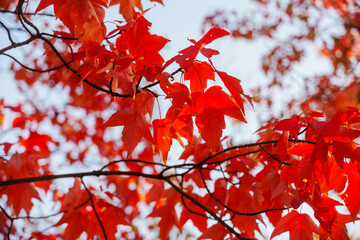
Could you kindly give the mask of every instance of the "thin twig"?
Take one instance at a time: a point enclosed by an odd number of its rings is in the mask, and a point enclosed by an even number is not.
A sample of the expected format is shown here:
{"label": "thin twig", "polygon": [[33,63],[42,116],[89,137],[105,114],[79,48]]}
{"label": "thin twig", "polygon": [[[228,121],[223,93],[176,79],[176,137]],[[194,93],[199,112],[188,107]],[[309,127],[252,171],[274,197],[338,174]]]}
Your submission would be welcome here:
{"label": "thin twig", "polygon": [[136,89],[138,89],[140,84],[143,77],[144,76],[140,76],[140,77],[136,85]]}
{"label": "thin twig", "polygon": [[105,229],[99,215],[98,214],[96,210],[95,205],[93,200],[93,196],[89,189],[87,187],[84,181],[83,182],[83,177],[79,178],[81,179],[82,184],[87,192],[90,198],[90,201],[94,212],[96,216],[102,230],[105,240],[109,239],[107,237],[107,235]]}
{"label": "thin twig", "polygon": [[146,161],[138,159],[125,159],[121,160],[116,160],[112,161],[109,163],[103,166],[99,171],[103,171],[106,168],[114,164],[121,163],[138,163],[152,165],[165,167],[165,165],[161,163],[151,162]]}
{"label": "thin twig", "polygon": [[56,223],[54,224],[49,226],[39,231],[32,234],[28,239],[29,240],[30,240],[38,236],[51,229],[56,225]]}
{"label": "thin twig", "polygon": [[8,38],[11,43],[11,44],[15,44],[15,43],[12,38],[11,35],[11,33],[9,29],[4,23],[0,21],[0,23],[6,31],[8,35]]}
{"label": "thin twig", "polygon": [[[25,65],[18,60],[14,57],[8,54],[4,53],[2,55],[6,56],[12,59],[22,67],[30,71],[42,73],[53,71],[60,69],[64,67],[66,66],[64,64],[56,67],[51,68],[44,70],[32,68]],[[69,64],[72,63],[72,60],[68,62]]]}
{"label": "thin twig", "polygon": [[64,37],[52,34],[46,33],[41,33],[41,35],[46,36],[47,36],[60,39],[65,40],[76,40],[74,41],[78,40],[78,38],[72,37]]}
{"label": "thin twig", "polygon": [[309,123],[305,128],[306,129],[304,129],[300,132],[297,134],[299,135],[303,134],[305,132],[309,129],[310,125]]}
{"label": "thin twig", "polygon": [[10,216],[8,214],[5,210],[5,209],[0,206],[0,208],[6,217],[10,220],[10,224],[8,228],[7,237],[9,240],[10,238],[11,229],[13,225],[14,218],[13,218]]}
{"label": "thin twig", "polygon": [[203,209],[204,211],[208,213],[217,221],[221,224],[239,239],[244,240],[254,240],[249,238],[243,237],[237,232],[236,232],[234,228],[229,225],[215,213],[208,208],[197,200],[185,192],[183,191],[177,186],[168,178],[166,178],[165,181],[175,190],[199,207]]}
{"label": "thin twig", "polygon": [[178,73],[181,72],[183,72],[183,69],[181,68],[179,68],[170,74],[173,76]]}
{"label": "thin twig", "polygon": [[217,165],[230,160],[238,158],[244,156],[252,154],[261,152],[261,150],[253,150],[255,151],[244,152],[246,153],[237,154],[233,156],[228,157],[224,159],[222,159],[218,161],[211,162],[205,163],[208,165]]}
{"label": "thin twig", "polygon": [[[150,84],[142,88],[142,89],[147,90],[151,87],[155,86],[161,83],[159,82],[161,81],[157,81],[155,82]],[[182,68],[178,68],[178,69],[171,73],[170,75],[173,76],[178,73],[183,71],[183,70]]]}
{"label": "thin twig", "polygon": [[212,159],[224,153],[228,152],[232,150],[244,148],[248,148],[258,146],[264,144],[273,144],[278,142],[278,140],[273,140],[269,141],[261,142],[256,143],[244,144],[230,147],[222,150],[214,154],[207,157],[199,162],[198,165],[200,165],[204,164],[211,159]]}
{"label": "thin twig", "polygon": [[237,186],[241,184],[241,183],[240,179],[237,183],[234,183],[228,179],[225,175],[225,173],[221,165],[222,164],[219,164],[220,172],[222,173],[223,177],[225,180],[227,182],[234,186]]}
{"label": "thin twig", "polygon": [[[112,77],[111,77],[109,85],[109,88],[111,96],[113,96],[113,93],[112,86],[114,78]],[[112,65],[112,70],[115,70],[115,64]]]}
{"label": "thin twig", "polygon": [[259,145],[262,150],[266,152],[269,156],[278,162],[285,165],[290,165],[290,166],[293,164],[285,162],[284,162],[279,159],[276,157],[261,145]]}
{"label": "thin twig", "polygon": [[[42,13],[29,13],[25,12],[27,13],[23,13],[23,15],[29,15],[36,16],[34,15],[45,16],[54,17],[56,16],[52,14]],[[3,13],[17,14],[17,12],[16,11],[12,11],[0,9],[0,12]]]}
{"label": "thin twig", "polygon": [[[255,147],[257,146],[271,144],[275,144],[279,141],[277,140],[269,140],[271,141],[266,141],[254,143],[238,145],[230,147],[229,147],[218,152],[205,158],[199,162],[198,161],[197,165],[201,165],[204,164],[211,159],[212,159],[220,155],[230,151],[233,150],[245,148]],[[300,143],[316,144],[316,142],[306,140],[292,139],[288,139],[289,142]]]}
{"label": "thin twig", "polygon": [[91,82],[85,78],[82,77],[81,74],[80,74],[68,64],[55,47],[49,40],[42,36],[38,37],[45,42],[47,43],[47,44],[52,50],[55,54],[66,67],[84,82],[90,86],[102,92],[107,93],[113,96],[118,97],[127,98],[132,96],[129,94],[125,94],[113,93],[109,90],[103,88]]}
{"label": "thin twig", "polygon": [[119,31],[110,36],[105,39],[108,40],[117,36],[118,35],[120,35],[123,31],[124,30],[119,30]]}
{"label": "thin twig", "polygon": [[[18,16],[18,18],[20,22],[23,27],[31,36],[36,35],[40,35],[40,32],[38,28],[33,24],[29,21],[27,20],[23,13],[22,7],[24,3],[24,0],[19,0],[18,4],[16,8],[16,12]],[[31,27],[36,31],[36,34],[33,34],[28,28],[26,24],[27,24]]]}
{"label": "thin twig", "polygon": [[[202,213],[197,212],[189,208],[191,207],[187,206],[186,201],[185,203],[185,198],[183,194],[181,194],[181,198],[183,205],[185,208],[186,209],[191,213],[199,216],[206,217],[204,218],[209,219],[209,217]],[[181,176],[181,179],[179,185],[180,183],[181,189],[183,192],[184,190],[183,186],[184,180],[184,176]]]}
{"label": "thin twig", "polygon": [[267,209],[255,212],[248,213],[242,212],[237,211],[229,207],[221,201],[211,192],[206,183],[204,176],[202,172],[202,169],[198,169],[200,174],[201,178],[206,190],[210,196],[211,197],[217,202],[221,205],[226,209],[234,214],[238,215],[247,216],[255,216],[266,212],[275,211],[282,211],[288,209],[286,208],[277,208]]}
{"label": "thin twig", "polygon": [[164,179],[164,177],[157,174],[148,174],[139,172],[131,171],[89,171],[91,172],[70,173],[66,174],[50,175],[45,175],[34,177],[25,178],[11,179],[3,181],[0,182],[0,186],[6,186],[20,184],[25,183],[29,183],[41,181],[48,181],[56,179],[70,178],[74,178],[78,177],[80,178],[86,176],[109,176],[116,175],[120,176],[124,175],[131,176],[135,176],[148,178],[159,179]]}
{"label": "thin twig", "polygon": [[22,42],[14,43],[9,46],[4,48],[0,50],[0,55],[1,55],[7,51],[12,49],[26,45],[30,43],[39,37],[35,35],[28,38],[28,39]]}
{"label": "thin twig", "polygon": [[[70,210],[64,210],[53,214],[42,216],[36,216],[38,217],[30,216],[21,216],[14,218],[14,220],[23,219],[30,219],[35,220],[40,219],[44,219],[60,215],[61,214],[68,212]],[[88,201],[90,201],[90,198],[88,199],[82,203],[77,206],[71,209],[74,210],[78,209],[80,208],[87,204]]]}

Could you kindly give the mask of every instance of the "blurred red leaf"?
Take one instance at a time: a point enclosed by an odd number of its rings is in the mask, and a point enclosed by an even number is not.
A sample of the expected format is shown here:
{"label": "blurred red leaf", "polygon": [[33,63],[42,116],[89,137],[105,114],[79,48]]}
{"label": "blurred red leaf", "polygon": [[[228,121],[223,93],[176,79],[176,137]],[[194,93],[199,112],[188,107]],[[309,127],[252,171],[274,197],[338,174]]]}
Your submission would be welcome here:
{"label": "blurred red leaf", "polygon": [[154,209],[151,214],[148,215],[148,217],[161,217],[160,221],[158,225],[160,229],[160,238],[163,239],[168,239],[169,233],[171,229],[175,226],[179,227],[179,223],[177,215],[175,210],[173,206],[169,205],[165,205]]}

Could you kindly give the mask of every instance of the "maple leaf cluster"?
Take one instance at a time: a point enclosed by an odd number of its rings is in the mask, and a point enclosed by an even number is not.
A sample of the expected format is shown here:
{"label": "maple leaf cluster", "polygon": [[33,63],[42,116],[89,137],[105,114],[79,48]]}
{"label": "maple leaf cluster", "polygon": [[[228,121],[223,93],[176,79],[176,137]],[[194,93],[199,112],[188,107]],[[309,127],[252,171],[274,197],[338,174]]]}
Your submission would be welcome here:
{"label": "maple leaf cluster", "polygon": [[[237,10],[229,11],[218,9],[204,18],[204,30],[210,26],[217,26],[228,30],[234,40],[241,39],[250,42],[257,39],[266,39],[267,45],[266,53],[262,55],[261,71],[267,80],[262,82],[253,91],[253,99],[270,112],[270,118],[274,120],[279,114],[278,100],[280,95],[288,100],[281,102],[280,116],[288,116],[289,112],[295,115],[306,107],[310,102],[313,108],[324,110],[327,116],[331,116],[340,111],[346,111],[348,106],[359,107],[358,90],[358,81],[359,77],[358,64],[360,55],[359,46],[359,4],[355,1],[327,1],[323,0],[315,1],[271,1],[255,0],[251,3],[255,6],[246,13],[241,13]],[[299,96],[297,97],[291,96],[295,90]],[[314,58],[314,54],[321,57]]]}
{"label": "maple leaf cluster", "polygon": [[[8,14],[12,27],[0,21],[9,45],[1,46],[0,55],[11,59],[10,70],[22,99],[18,104],[11,104],[5,99],[0,100],[1,149],[0,168],[0,235],[6,239],[18,238],[41,239],[162,239],[188,237],[203,239],[255,239],[272,231],[270,239],[289,231],[289,239],[349,239],[346,223],[357,221],[360,210],[358,184],[360,180],[360,150],[358,144],[360,120],[360,110],[352,105],[358,89],[355,81],[341,91],[324,76],[318,87],[319,91],[300,104],[301,113],[279,120],[268,121],[256,132],[258,140],[252,143],[232,145],[222,133],[227,126],[226,119],[232,119],[239,124],[246,124],[245,109],[253,104],[252,98],[245,93],[238,78],[218,69],[212,61],[220,52],[207,46],[229,35],[251,39],[257,34],[271,37],[280,21],[272,26],[243,33],[237,32],[229,26],[212,26],[199,40],[189,39],[189,46],[168,59],[164,59],[161,52],[170,40],[151,32],[151,24],[146,18],[147,10],[143,9],[141,1],[75,0],[41,0],[40,2],[19,0],[0,3],[1,14]],[[276,47],[267,57],[269,63],[278,62],[272,66],[263,65],[264,71],[279,78],[292,68],[281,63],[301,61],[302,52],[291,42]],[[333,48],[326,46],[322,52],[330,57],[338,51],[352,51],[348,55],[355,56],[357,51],[348,38],[353,38],[353,31],[349,31]],[[324,9],[336,9],[341,17],[353,17],[352,5],[344,0],[337,4],[324,0]],[[112,28],[105,26],[104,15],[112,5],[118,6],[123,21],[112,21]],[[326,90],[336,91],[334,103],[325,108],[318,100]],[[335,72],[342,66],[349,67],[350,56],[342,60],[333,61]],[[286,12],[289,17],[296,16],[294,4],[287,4]],[[299,6],[317,6],[317,1],[300,1]],[[301,209],[306,205],[315,212],[311,215]],[[15,52],[18,48],[24,49],[20,58]],[[308,36],[296,39],[312,39],[310,26]],[[205,20],[216,25],[216,17]],[[187,230],[189,225],[200,234]],[[178,159],[173,159],[174,151],[178,151]],[[286,45],[291,52],[281,52]],[[257,1],[265,6],[268,1]]]}

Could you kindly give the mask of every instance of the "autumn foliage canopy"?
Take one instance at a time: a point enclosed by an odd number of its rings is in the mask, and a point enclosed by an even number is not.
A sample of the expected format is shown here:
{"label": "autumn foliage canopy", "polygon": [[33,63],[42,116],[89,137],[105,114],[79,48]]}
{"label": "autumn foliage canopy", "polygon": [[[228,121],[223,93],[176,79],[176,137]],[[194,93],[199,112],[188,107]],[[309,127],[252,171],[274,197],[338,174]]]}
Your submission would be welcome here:
{"label": "autumn foliage canopy", "polygon": [[[20,101],[10,104],[6,98],[0,99],[0,239],[244,239],[275,238],[282,234],[291,240],[316,239],[350,239],[347,227],[359,220],[360,206],[360,147],[359,72],[357,68],[360,57],[360,5],[356,1],[308,0],[303,1],[253,0],[255,12],[239,13],[220,9],[204,18],[202,38],[189,40],[188,46],[167,59],[161,54],[170,39],[152,31],[146,15],[154,9],[144,9],[140,0],[0,0],[1,60],[10,64],[6,70],[11,77],[0,80],[16,87]],[[245,92],[242,86],[243,82],[216,65],[214,58],[228,58],[212,47],[212,43],[221,41],[225,38],[246,41],[264,39],[270,42],[268,52],[262,57],[261,70],[266,82]],[[257,141],[234,143],[233,136],[225,136],[224,129],[247,124],[246,112],[255,112],[261,125],[255,134]],[[320,73],[296,73],[296,67],[302,63],[314,44],[318,53],[328,62],[327,71]],[[290,96],[280,109],[275,110],[274,104],[288,89],[296,87],[301,97]],[[152,0],[154,7],[166,8],[166,0]],[[112,21],[104,21],[106,13],[116,10]],[[288,82],[295,73],[298,86]],[[286,31],[290,28],[300,27],[301,31]]]}

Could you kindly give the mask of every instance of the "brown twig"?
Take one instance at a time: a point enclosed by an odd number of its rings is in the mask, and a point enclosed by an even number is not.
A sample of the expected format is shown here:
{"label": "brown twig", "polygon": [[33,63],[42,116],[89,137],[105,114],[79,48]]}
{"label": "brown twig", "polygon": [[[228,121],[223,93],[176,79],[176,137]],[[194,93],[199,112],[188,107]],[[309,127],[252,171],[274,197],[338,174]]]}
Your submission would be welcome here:
{"label": "brown twig", "polygon": [[285,162],[284,162],[279,159],[271,153],[265,148],[261,145],[258,146],[264,151],[272,158],[278,162],[285,165],[290,165],[290,166],[293,164]]}
{"label": "brown twig", "polygon": [[13,218],[9,215],[8,214],[5,210],[5,209],[0,206],[1,211],[3,212],[6,217],[10,220],[10,224],[8,228],[7,237],[9,239],[10,239],[10,235],[12,226],[13,226],[14,218]]}
{"label": "brown twig", "polygon": [[277,208],[267,209],[255,212],[247,212],[249,213],[241,212],[237,211],[229,207],[221,201],[211,192],[206,183],[204,176],[202,172],[202,169],[198,169],[203,183],[207,192],[212,198],[226,209],[234,214],[238,215],[249,216],[255,216],[266,212],[275,211],[282,211],[288,209],[286,208]]}
{"label": "brown twig", "polygon": [[95,206],[93,199],[93,196],[89,189],[87,187],[84,181],[83,182],[83,177],[79,178],[81,179],[82,184],[87,192],[90,198],[91,205],[94,212],[99,223],[103,233],[105,240],[109,239],[107,237],[107,236],[104,226],[100,218],[100,217],[97,212]]}
{"label": "brown twig", "polygon": [[[44,70],[32,68],[25,65],[18,60],[14,57],[8,54],[4,53],[2,55],[6,56],[12,59],[22,67],[30,71],[42,73],[54,71],[62,68],[66,66],[64,64],[56,67],[51,68]],[[69,63],[73,62],[73,58],[72,60],[67,63],[71,64]]]}

